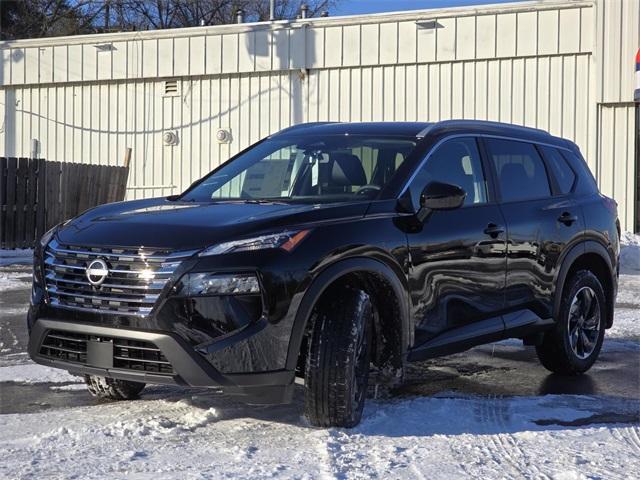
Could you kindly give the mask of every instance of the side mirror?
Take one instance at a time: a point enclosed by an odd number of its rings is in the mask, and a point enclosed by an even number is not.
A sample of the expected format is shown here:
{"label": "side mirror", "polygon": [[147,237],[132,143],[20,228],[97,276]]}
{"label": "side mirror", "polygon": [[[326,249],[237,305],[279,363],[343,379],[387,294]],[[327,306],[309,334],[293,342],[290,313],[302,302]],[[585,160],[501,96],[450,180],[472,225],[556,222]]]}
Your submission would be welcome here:
{"label": "side mirror", "polygon": [[450,210],[458,208],[462,205],[466,196],[466,192],[461,188],[455,185],[439,182],[430,182],[423,190],[420,197],[420,208],[417,214],[419,220],[424,221],[433,210]]}

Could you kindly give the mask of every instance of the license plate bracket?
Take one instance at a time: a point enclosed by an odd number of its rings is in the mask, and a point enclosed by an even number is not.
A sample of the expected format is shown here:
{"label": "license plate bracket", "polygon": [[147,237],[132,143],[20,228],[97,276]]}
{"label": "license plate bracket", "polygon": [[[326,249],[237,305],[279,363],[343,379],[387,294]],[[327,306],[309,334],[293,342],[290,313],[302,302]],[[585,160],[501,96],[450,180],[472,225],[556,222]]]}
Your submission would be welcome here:
{"label": "license plate bracket", "polygon": [[102,368],[113,368],[113,341],[88,340],[87,343],[87,365]]}

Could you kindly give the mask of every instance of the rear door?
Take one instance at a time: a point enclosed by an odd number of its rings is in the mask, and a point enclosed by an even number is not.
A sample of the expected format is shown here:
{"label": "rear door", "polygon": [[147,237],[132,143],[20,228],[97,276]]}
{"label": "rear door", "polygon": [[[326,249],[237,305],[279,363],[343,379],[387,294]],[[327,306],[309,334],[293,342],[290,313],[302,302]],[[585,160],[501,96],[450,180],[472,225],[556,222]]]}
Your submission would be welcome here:
{"label": "rear door", "polygon": [[[416,322],[416,344],[431,345],[430,339],[441,338],[443,346],[471,338],[502,333],[503,325],[498,312],[503,308],[506,259],[506,227],[501,212],[488,187],[486,168],[480,155],[476,138],[469,136],[448,139],[431,151],[409,186],[409,191],[414,208],[418,206],[420,193],[429,182],[436,181],[457,185],[467,193],[463,206],[455,210],[433,211],[425,222],[407,233],[411,259],[409,278],[413,316]],[[445,337],[439,336],[446,332],[451,332]]]}
{"label": "rear door", "polygon": [[561,256],[566,249],[579,240],[584,230],[584,224],[579,206],[571,193],[576,176],[566,162],[555,164],[564,159],[554,147],[539,146],[522,140],[484,138],[484,142],[496,180],[501,208],[507,224],[507,268],[505,294],[506,309],[512,313],[504,316],[507,329],[519,327],[518,322],[527,319],[520,310],[528,309],[544,320],[551,317],[553,306],[553,281],[559,267]]}

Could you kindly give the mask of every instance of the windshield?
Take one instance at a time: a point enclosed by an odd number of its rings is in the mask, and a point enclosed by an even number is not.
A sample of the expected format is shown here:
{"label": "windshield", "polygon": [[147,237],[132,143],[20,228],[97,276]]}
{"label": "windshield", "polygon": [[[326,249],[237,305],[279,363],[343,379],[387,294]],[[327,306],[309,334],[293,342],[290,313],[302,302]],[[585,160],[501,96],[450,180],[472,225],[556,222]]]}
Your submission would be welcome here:
{"label": "windshield", "polygon": [[205,178],[203,182],[183,196],[182,200],[202,202],[227,200],[264,201],[294,201],[324,203],[351,200],[369,200],[376,197],[416,145],[415,139],[407,138],[353,135],[308,135],[302,136],[288,135],[268,139],[247,151]]}

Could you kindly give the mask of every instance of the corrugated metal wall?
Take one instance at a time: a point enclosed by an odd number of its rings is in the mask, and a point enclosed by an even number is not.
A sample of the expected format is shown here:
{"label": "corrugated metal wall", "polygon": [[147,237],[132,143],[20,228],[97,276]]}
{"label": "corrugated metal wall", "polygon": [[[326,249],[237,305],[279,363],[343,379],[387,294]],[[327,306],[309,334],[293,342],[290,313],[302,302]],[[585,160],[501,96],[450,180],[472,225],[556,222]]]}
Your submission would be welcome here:
{"label": "corrugated metal wall", "polygon": [[[619,64],[617,82],[626,75],[621,54],[611,57],[615,39],[629,43],[618,30],[627,24],[637,39],[637,26],[622,16],[637,13],[640,0],[628,0],[632,7],[602,9],[589,2],[533,3],[351,18],[315,19],[302,22],[195,28],[183,30],[16,42],[1,50],[6,62],[0,62],[0,87],[4,92],[4,125],[0,135],[5,155],[29,156],[32,138],[40,140],[40,155],[53,160],[107,164],[121,164],[126,146],[133,149],[129,198],[173,194],[254,141],[294,123],[319,120],[367,121],[372,120],[437,120],[451,118],[477,118],[536,126],[578,142],[606,193],[612,192],[619,202],[632,201],[632,184],[619,176],[633,168],[633,152],[610,142],[633,137],[633,125],[620,122],[620,108],[613,106],[614,113],[597,104],[598,97],[622,102],[626,94],[602,88],[602,72],[596,55]],[[218,144],[213,136],[218,128],[230,128],[234,140],[229,144]],[[179,95],[164,96],[165,79],[178,78]],[[174,147],[162,144],[163,131],[177,131],[179,142]],[[624,203],[625,226],[631,227],[633,211]],[[606,49],[595,48],[607,34]],[[618,173],[615,182],[607,176],[614,170]]]}

